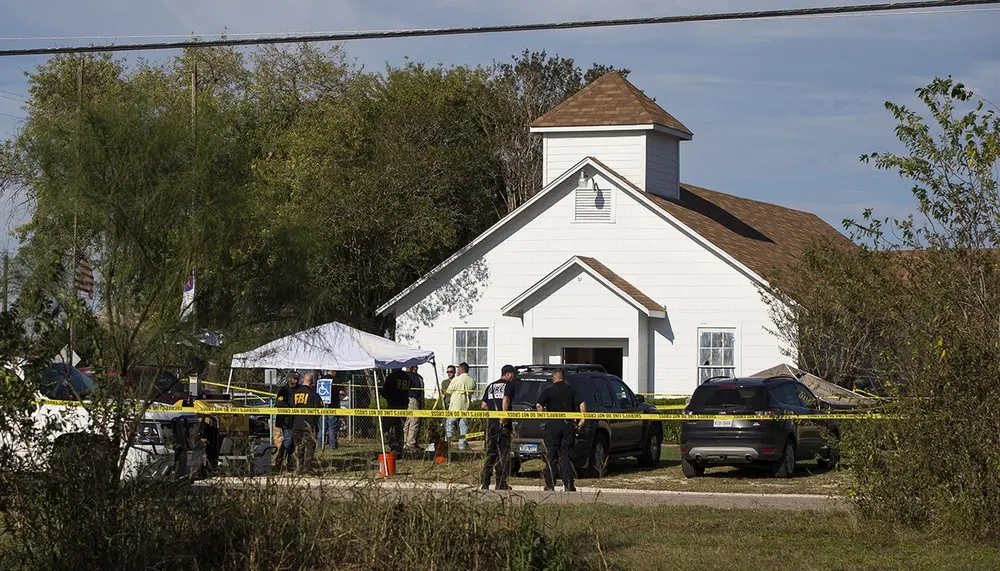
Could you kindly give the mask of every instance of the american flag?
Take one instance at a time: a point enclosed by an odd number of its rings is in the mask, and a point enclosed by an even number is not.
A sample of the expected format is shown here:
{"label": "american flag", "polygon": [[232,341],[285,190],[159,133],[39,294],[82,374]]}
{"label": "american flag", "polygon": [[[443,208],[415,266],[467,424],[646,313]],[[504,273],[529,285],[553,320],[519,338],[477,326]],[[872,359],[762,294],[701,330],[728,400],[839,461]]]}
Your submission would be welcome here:
{"label": "american flag", "polygon": [[189,315],[194,312],[195,282],[195,275],[194,270],[191,270],[188,275],[183,288],[180,319],[183,320]]}
{"label": "american flag", "polygon": [[76,258],[74,279],[75,289],[80,292],[86,293],[89,299],[93,299],[94,280],[93,269],[89,262],[82,253],[78,253]]}

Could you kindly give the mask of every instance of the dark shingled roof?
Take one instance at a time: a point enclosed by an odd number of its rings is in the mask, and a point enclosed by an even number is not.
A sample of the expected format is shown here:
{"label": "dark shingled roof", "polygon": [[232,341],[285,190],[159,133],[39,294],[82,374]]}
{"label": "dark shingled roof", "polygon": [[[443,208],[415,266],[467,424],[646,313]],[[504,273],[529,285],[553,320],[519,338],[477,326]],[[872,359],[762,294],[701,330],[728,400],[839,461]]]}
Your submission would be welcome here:
{"label": "dark shingled roof", "polygon": [[605,74],[531,123],[530,127],[616,126],[633,125],[661,125],[693,136],[690,130],[615,71]]}
{"label": "dark shingled roof", "polygon": [[577,258],[594,270],[648,310],[653,311],[665,311],[664,305],[657,303],[633,285],[594,258],[582,256],[577,256]]}
{"label": "dark shingled roof", "polygon": [[811,244],[819,240],[829,240],[849,246],[853,245],[848,238],[814,214],[763,202],[756,201],[686,184],[681,184],[679,201],[669,200],[650,193],[644,193],[652,202],[765,279],[773,271],[791,266]]}
{"label": "dark shingled roof", "polygon": [[815,214],[764,202],[757,201],[687,184],[681,183],[679,200],[673,200],[645,191],[600,161],[590,157],[596,163],[625,182],[652,202],[766,280],[771,272],[791,266],[809,246],[823,239],[848,248],[856,247],[849,239]]}

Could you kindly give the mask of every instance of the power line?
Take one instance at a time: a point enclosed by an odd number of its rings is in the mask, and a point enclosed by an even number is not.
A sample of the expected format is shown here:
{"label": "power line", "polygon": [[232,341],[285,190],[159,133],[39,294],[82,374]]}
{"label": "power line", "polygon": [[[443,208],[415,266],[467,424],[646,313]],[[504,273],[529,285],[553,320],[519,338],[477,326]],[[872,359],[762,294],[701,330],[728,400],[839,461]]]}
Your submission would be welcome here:
{"label": "power line", "polygon": [[652,17],[491,26],[389,30],[296,35],[274,37],[244,38],[231,38],[202,41],[157,42],[113,45],[33,48],[0,50],[0,56],[52,55],[63,54],[133,51],[230,46],[265,45],[360,40],[515,32],[680,23],[788,18],[840,14],[851,14],[952,7],[1000,4],[1000,0],[926,0],[919,1],[772,10]]}
{"label": "power line", "polygon": [[[190,33],[186,34],[129,34],[78,36],[26,36],[0,37],[0,42],[55,41],[80,40],[158,39],[185,38],[211,36],[215,33]],[[926,9],[860,13],[841,13],[795,16],[791,16],[786,19],[803,19],[859,17],[895,16],[961,14],[987,12],[999,12],[1000,8],[971,8],[951,10],[943,9],[936,10]],[[256,32],[224,33],[226,38],[290,37],[313,34],[326,35],[358,33],[340,30],[336,31]]]}
{"label": "power line", "polygon": [[0,112],[0,116],[4,116],[16,119],[26,119],[26,117]]}
{"label": "power line", "polygon": [[18,93],[10,91],[8,91],[0,89],[0,94],[7,94],[5,95],[16,97],[26,101],[26,98],[22,95]]}

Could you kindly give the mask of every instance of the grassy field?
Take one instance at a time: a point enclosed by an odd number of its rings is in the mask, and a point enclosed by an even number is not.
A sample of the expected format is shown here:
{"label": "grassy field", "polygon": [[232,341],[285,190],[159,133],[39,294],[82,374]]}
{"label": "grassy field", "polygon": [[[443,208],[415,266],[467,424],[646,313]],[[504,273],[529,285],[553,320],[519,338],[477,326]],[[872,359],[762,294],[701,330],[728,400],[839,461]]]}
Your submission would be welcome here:
{"label": "grassy field", "polygon": [[[607,477],[599,479],[587,478],[578,480],[578,486],[592,487],[713,492],[774,493],[795,493],[829,495],[844,495],[853,482],[849,468],[832,471],[819,469],[815,462],[800,462],[795,478],[775,479],[764,471],[721,467],[708,469],[702,478],[686,479],[680,471],[679,450],[676,445],[664,445],[660,465],[654,468],[641,468],[634,459],[629,458],[612,461]],[[475,485],[479,483],[483,457],[482,452],[468,451],[452,454],[452,461],[442,464],[433,463],[430,452],[425,458],[406,458],[397,461],[397,480],[437,481]],[[345,444],[336,451],[326,450],[319,455],[321,467],[317,472],[323,476],[369,478],[378,476],[376,458],[379,450],[371,443]],[[524,464],[519,475],[510,479],[511,485],[543,486],[542,461],[533,461]]]}
{"label": "grassy field", "polygon": [[674,569],[921,569],[1000,569],[1000,550],[970,543],[940,540],[931,534],[907,532],[903,533],[870,528],[858,523],[850,513],[768,512],[687,507],[659,507],[641,508],[583,505],[549,505],[539,508],[547,527],[554,532],[571,535],[588,557],[600,567],[643,570]]}

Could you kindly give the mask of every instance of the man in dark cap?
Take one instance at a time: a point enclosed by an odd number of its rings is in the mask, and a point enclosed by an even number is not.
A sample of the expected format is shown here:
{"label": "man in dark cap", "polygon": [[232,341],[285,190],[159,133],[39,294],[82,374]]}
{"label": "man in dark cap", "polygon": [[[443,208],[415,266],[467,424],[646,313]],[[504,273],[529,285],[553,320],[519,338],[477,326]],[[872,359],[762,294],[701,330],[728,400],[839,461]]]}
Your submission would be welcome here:
{"label": "man in dark cap", "polygon": [[[488,491],[494,467],[496,471],[496,490],[510,490],[507,480],[510,464],[511,422],[509,418],[490,418],[487,423],[486,440],[486,448],[487,456],[482,475],[482,489]],[[514,395],[516,370],[513,365],[503,365],[501,378],[486,387],[482,400],[482,409],[492,411],[510,411]]]}
{"label": "man in dark cap", "polygon": [[[294,466],[294,446],[292,424],[292,417],[288,415],[277,415],[275,421],[275,428],[282,431],[282,440],[276,456],[275,468],[280,471],[283,463],[287,460],[287,469],[292,470]],[[288,374],[286,384],[279,388],[276,397],[276,407],[281,408],[291,407],[291,394],[298,385],[300,376],[297,371],[293,371]]]}

